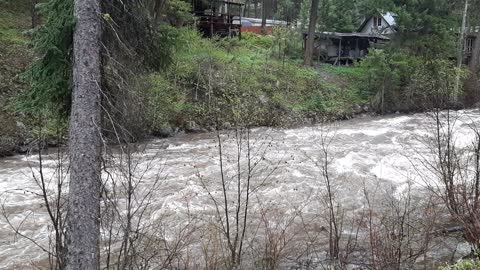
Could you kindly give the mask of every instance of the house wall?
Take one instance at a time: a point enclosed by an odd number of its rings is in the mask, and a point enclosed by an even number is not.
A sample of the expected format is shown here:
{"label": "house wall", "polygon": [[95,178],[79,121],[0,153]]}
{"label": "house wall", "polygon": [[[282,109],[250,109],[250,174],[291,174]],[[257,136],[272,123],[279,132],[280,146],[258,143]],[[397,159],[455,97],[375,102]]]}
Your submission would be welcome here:
{"label": "house wall", "polygon": [[319,39],[315,40],[314,50],[314,54],[316,55],[325,54],[329,57],[333,57],[338,55],[338,45],[333,44],[330,39],[322,39],[318,40]]}
{"label": "house wall", "polygon": [[[263,34],[262,31],[262,27],[260,26],[241,26],[241,31],[244,32],[249,32],[259,34]],[[267,36],[273,34],[273,27],[271,26],[266,26],[265,28]]]}
{"label": "house wall", "polygon": [[382,16],[382,25],[380,29],[377,29],[374,25],[374,19],[372,16],[365,25],[363,29],[361,29],[360,33],[373,34],[381,34],[386,35],[394,33],[394,31],[385,20]]}

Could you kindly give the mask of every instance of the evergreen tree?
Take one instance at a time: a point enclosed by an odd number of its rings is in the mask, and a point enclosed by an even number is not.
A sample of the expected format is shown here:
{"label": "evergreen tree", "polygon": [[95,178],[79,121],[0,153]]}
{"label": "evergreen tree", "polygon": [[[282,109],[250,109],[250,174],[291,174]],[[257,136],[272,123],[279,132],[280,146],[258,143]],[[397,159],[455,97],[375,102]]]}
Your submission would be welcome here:
{"label": "evergreen tree", "polygon": [[455,13],[457,2],[448,0],[396,0],[397,27],[399,31],[396,45],[406,50],[413,55],[429,59],[455,57],[455,41],[456,29],[460,28],[459,18]]}
{"label": "evergreen tree", "polygon": [[37,30],[34,35],[33,43],[35,52],[39,56],[23,75],[30,87],[20,95],[16,104],[17,109],[35,116],[47,115],[51,117],[59,116],[64,119],[68,117],[70,108],[71,98],[71,74],[72,42],[73,30],[75,23],[73,16],[73,0],[51,0],[42,4],[40,11],[43,23]]}
{"label": "evergreen tree", "polygon": [[356,4],[350,0],[322,0],[321,16],[321,20],[319,21],[320,27],[322,31],[341,32],[355,32],[359,25],[361,18],[358,12]]}

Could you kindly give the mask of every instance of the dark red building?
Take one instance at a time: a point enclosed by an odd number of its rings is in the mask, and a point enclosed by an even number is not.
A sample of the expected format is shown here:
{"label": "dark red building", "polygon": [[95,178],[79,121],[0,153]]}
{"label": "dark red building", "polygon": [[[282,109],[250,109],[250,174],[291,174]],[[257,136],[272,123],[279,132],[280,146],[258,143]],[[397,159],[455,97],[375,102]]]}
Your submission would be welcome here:
{"label": "dark red building", "polygon": [[[234,1],[208,0],[192,0],[193,11],[198,20],[198,29],[207,37],[219,36],[223,37],[241,35],[241,20],[239,23],[238,18],[241,17],[243,6],[245,4]],[[237,18],[237,21],[233,18]]]}

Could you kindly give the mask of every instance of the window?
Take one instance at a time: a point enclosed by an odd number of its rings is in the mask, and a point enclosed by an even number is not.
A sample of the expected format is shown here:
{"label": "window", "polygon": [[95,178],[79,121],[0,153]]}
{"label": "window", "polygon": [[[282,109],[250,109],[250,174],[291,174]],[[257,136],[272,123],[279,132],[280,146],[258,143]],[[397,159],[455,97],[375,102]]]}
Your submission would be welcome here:
{"label": "window", "polygon": [[373,21],[374,27],[381,27],[382,25],[382,18],[377,16],[375,16],[374,18],[373,16]]}
{"label": "window", "polygon": [[474,39],[473,37],[468,37],[465,41],[465,52],[470,53],[471,53],[473,49]]}

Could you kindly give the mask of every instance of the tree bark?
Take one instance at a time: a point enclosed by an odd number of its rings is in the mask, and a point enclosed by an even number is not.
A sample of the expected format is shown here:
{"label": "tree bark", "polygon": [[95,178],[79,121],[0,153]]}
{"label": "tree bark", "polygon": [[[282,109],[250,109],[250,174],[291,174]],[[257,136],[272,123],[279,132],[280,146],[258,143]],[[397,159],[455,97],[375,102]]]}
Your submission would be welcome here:
{"label": "tree bark", "polygon": [[72,106],[70,120],[69,147],[70,167],[70,178],[67,223],[67,270],[94,270],[99,268],[100,198],[101,178],[100,174],[101,146],[101,132],[100,128],[101,118],[101,19],[100,0],[74,0],[74,15],[76,22],[73,44],[74,50]]}
{"label": "tree bark", "polygon": [[270,0],[262,0],[262,15],[261,30],[263,35],[267,34],[266,23],[267,17],[267,13],[269,8],[267,4]]}
{"label": "tree bark", "polygon": [[312,0],[311,4],[309,25],[307,38],[305,46],[304,59],[304,65],[307,66],[311,66],[312,64],[313,52],[315,33],[317,18],[318,8],[319,4],[319,0]]}
{"label": "tree bark", "polygon": [[38,12],[36,8],[37,3],[38,5],[38,0],[31,0],[31,27],[32,29],[39,25],[39,16]]}

